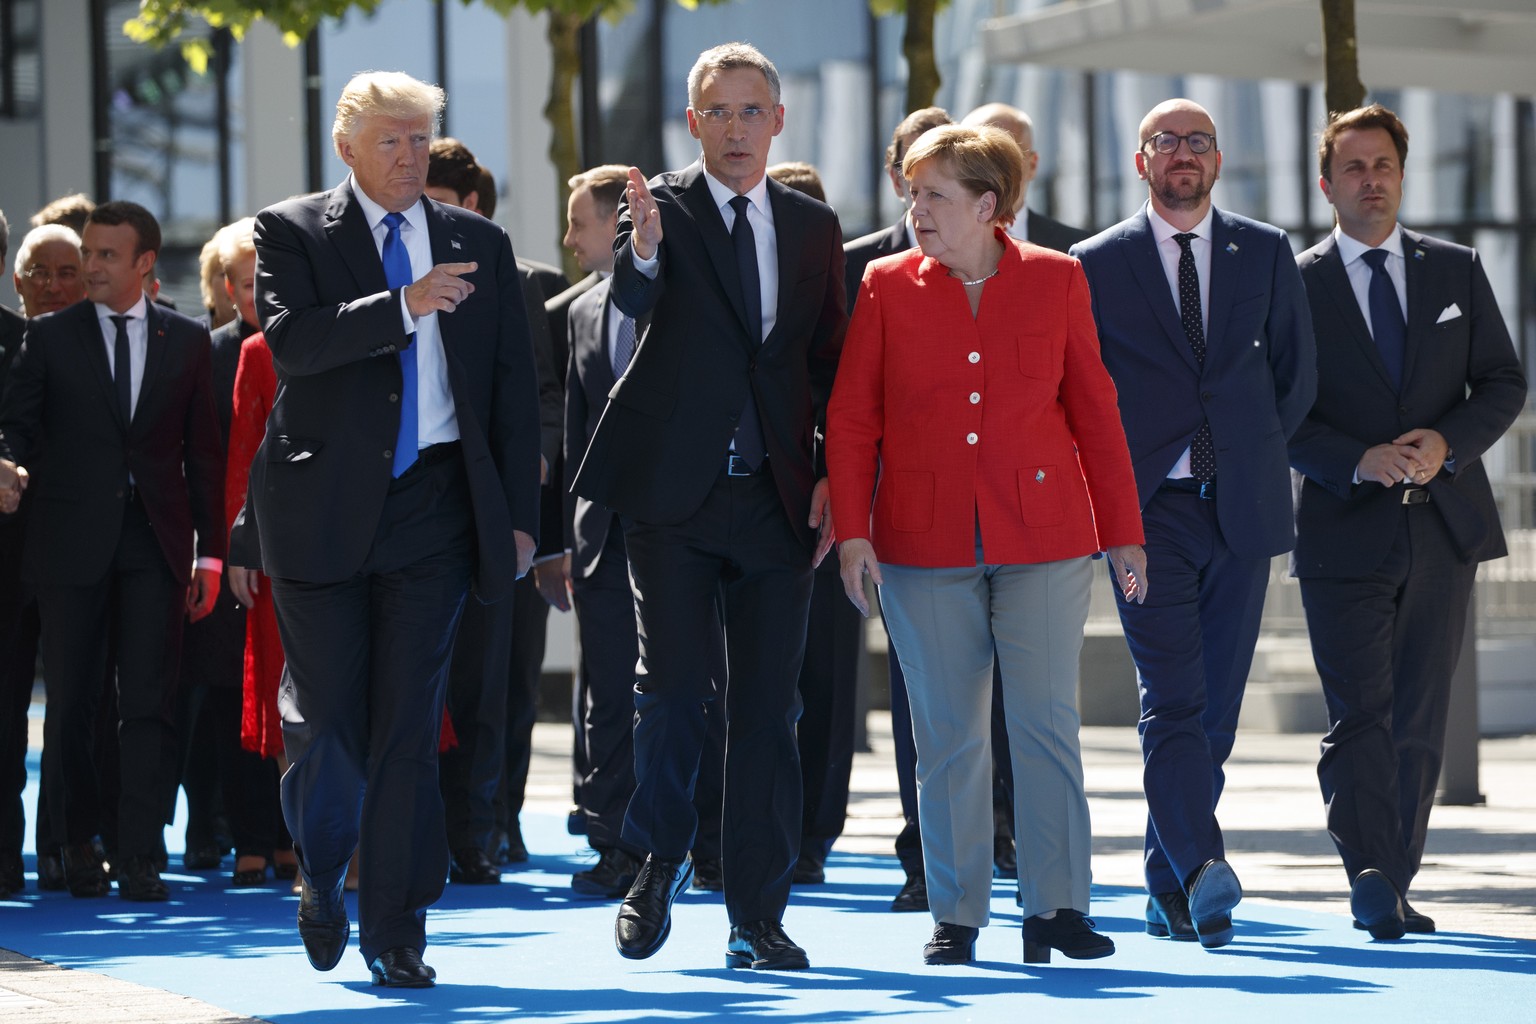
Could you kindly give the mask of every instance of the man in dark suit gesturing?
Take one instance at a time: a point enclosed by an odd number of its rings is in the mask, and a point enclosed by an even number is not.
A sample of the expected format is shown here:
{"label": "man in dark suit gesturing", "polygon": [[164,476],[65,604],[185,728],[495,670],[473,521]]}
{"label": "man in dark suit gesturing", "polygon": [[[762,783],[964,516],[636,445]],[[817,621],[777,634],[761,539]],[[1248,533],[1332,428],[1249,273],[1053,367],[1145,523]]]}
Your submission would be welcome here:
{"label": "man in dark suit gesturing", "polygon": [[1331,718],[1317,772],[1327,807],[1327,823],[1351,884],[1351,907],[1358,925],[1380,940],[1435,930],[1433,920],[1412,910],[1404,898],[1419,868],[1443,750],[1451,677],[1459,656],[1477,563],[1507,554],[1481,455],[1506,431],[1526,401],[1526,382],[1477,252],[1406,230],[1397,221],[1409,136],[1396,115],[1378,104],[1341,114],[1324,129],[1319,150],[1321,188],[1338,214],[1335,232],[1298,258],[1317,334],[1319,399],[1289,444],[1291,462],[1300,475],[1294,574],[1298,576],[1315,659]]}
{"label": "man in dark suit gesturing", "polygon": [[161,235],[156,219],[137,203],[109,202],[96,207],[86,222],[82,248],[87,300],[29,322],[23,348],[13,363],[0,409],[0,458],[25,463],[46,441],[46,460],[29,525],[29,572],[37,587],[49,697],[44,728],[44,773],[49,779],[49,820],[62,847],[67,885],[74,896],[104,895],[109,882],[91,841],[98,825],[99,794],[91,740],[103,680],[115,669],[118,696],[121,785],[117,858],[119,894],[129,900],[158,901],[169,897],[157,870],[174,773],[171,718],[184,620],[206,616],[217,597],[225,545],[222,517],[223,456],[212,396],[209,337],[205,326],[147,301],[141,281],[157,259]]}
{"label": "man in dark suit gesturing", "polygon": [[233,560],[269,576],[288,667],[280,696],[290,768],[282,781],[282,803],[303,871],[298,927],[313,966],[328,971],[340,960],[350,931],[342,887],[348,860],[361,841],[360,948],[377,984],[425,987],[436,973],[422,962],[426,910],[441,894],[450,863],[437,775],[437,750],[450,645],[471,580],[481,600],[503,599],[530,562],[538,523],[539,427],[534,367],[511,244],[504,231],[479,216],[423,199],[429,147],[443,104],[443,91],[395,71],[357,75],[342,91],[333,128],[334,146],[352,174],[332,191],[279,203],[257,215],[258,308],[279,376],[279,389],[251,475],[248,504],[232,535]]}
{"label": "man in dark suit gesturing", "polygon": [[1214,208],[1210,195],[1221,165],[1214,124],[1204,108],[1177,98],[1154,107],[1140,125],[1135,167],[1149,186],[1149,201],[1139,213],[1072,248],[1088,275],[1104,361],[1115,382],[1141,501],[1149,577],[1156,582],[1144,604],[1116,600],[1138,675],[1145,793],[1149,809],[1144,868],[1149,895],[1145,918],[1148,933],[1220,947],[1232,939],[1231,909],[1241,900],[1241,887],[1228,862],[1215,812],[1259,627],[1271,558],[1292,548],[1294,537],[1285,444],[1312,404],[1316,386],[1313,338],[1306,300],[1287,238],[1279,229]]}
{"label": "man in dark suit gesturing", "polygon": [[719,600],[728,644],[727,745],[722,851],[725,899],[732,926],[726,957],[732,967],[804,968],[808,959],[780,925],[798,849],[801,793],[796,746],[797,683],[820,526],[828,543],[824,479],[817,481],[814,446],[846,324],[841,235],[831,208],[764,177],[769,147],[784,123],[776,68],[746,44],[728,44],[702,53],[689,75],[688,125],[702,145],[703,163],[647,181],[633,168],[618,227],[612,297],[622,314],[650,321],[627,372],[616,383],[573,484],[575,492],[622,515],[641,636],[634,738],[637,784],[622,830],[625,841],[649,854],[619,912],[615,941],[625,957],[650,957],[669,934],[671,902],[692,873],[688,855],[698,820],[690,800],[706,726],[704,703],[714,698],[708,655]]}

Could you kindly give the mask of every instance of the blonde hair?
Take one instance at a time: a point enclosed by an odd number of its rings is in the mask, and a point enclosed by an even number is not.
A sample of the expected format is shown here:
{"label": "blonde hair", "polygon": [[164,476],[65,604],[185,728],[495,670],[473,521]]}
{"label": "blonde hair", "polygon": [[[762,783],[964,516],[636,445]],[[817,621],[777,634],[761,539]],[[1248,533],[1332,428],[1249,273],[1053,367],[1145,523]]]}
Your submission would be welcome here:
{"label": "blonde hair", "polygon": [[1000,129],[989,126],[972,127],[950,124],[931,129],[916,140],[903,159],[902,174],[910,180],[917,165],[927,160],[937,160],[944,170],[969,191],[979,196],[989,191],[996,197],[995,213],[991,223],[1006,227],[1013,222],[1022,186],[1024,170],[1022,151],[1011,135]]}
{"label": "blonde hair", "polygon": [[245,217],[226,226],[217,233],[214,239],[218,244],[218,256],[227,276],[230,267],[246,255],[255,253],[254,234],[255,221],[253,217]]}
{"label": "blonde hair", "polygon": [[347,83],[338,99],[332,130],[333,145],[341,156],[341,143],[354,137],[364,119],[379,116],[407,120],[430,119],[433,135],[438,131],[445,102],[445,92],[439,87],[419,80],[403,72],[371,71],[357,74]]}

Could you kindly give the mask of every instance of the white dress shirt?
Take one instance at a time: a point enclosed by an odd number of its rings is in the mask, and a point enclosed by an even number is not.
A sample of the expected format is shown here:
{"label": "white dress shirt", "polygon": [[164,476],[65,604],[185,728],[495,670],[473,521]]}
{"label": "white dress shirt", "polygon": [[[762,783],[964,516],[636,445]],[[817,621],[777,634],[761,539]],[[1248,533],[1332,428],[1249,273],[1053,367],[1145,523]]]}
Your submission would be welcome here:
{"label": "white dress shirt", "polygon": [[[418,448],[458,440],[460,435],[446,369],[446,363],[437,311],[415,319],[409,314],[403,290],[401,296],[402,323],[406,334],[415,333],[414,347],[417,367]],[[434,265],[424,208],[420,200],[402,213],[405,219],[400,228],[401,239],[409,256],[413,280],[418,280],[429,272]],[[373,201],[349,176],[349,185],[362,208],[381,259],[389,227],[382,222],[389,211]]]}
{"label": "white dress shirt", "polygon": [[[1159,215],[1149,202],[1147,209],[1148,219],[1176,308],[1181,315],[1178,279],[1178,267],[1182,252],[1181,246],[1173,236],[1182,232]],[[1209,321],[1209,291],[1212,251],[1213,208],[1208,208],[1206,215],[1190,232],[1197,236],[1190,243],[1198,277],[1201,298],[1202,330],[1207,330]],[[1187,478],[1192,476],[1190,452],[1187,447],[1168,474],[1169,479]]]}
{"label": "white dress shirt", "polygon": [[[1362,256],[1372,248],[1348,235],[1336,226],[1333,233],[1336,245],[1361,312],[1374,338],[1374,326],[1371,319],[1369,291],[1373,270]],[[1406,322],[1406,282],[1405,259],[1400,226],[1394,226],[1392,233],[1377,247],[1389,253],[1384,265],[1393,284]]]}

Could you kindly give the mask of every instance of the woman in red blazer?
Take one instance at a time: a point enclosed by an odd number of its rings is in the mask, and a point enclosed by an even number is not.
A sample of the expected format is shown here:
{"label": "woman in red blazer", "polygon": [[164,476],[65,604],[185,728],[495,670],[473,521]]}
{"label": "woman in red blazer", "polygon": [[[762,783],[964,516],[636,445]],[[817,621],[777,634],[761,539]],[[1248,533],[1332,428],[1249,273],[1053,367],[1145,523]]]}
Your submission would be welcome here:
{"label": "woman in red blazer", "polygon": [[992,869],[989,717],[994,653],[999,661],[1013,764],[1025,962],[1047,962],[1053,947],[1074,958],[1107,957],[1115,947],[1088,919],[1090,835],[1077,733],[1076,684],[1093,555],[1107,550],[1116,580],[1130,599],[1143,599],[1147,584],[1136,488],[1111,381],[1100,360],[1085,277],[1076,259],[1009,239],[1005,231],[1022,185],[1023,157],[1012,139],[995,128],[934,128],[913,145],[904,161],[920,249],[870,263],[849,328],[828,413],[827,458],[844,585],[851,600],[867,614],[863,575],[878,584],[887,627],[908,682],[918,760],[919,806],[930,907],[937,925],[923,955],[929,964],[971,961],[978,929],[988,921]]}

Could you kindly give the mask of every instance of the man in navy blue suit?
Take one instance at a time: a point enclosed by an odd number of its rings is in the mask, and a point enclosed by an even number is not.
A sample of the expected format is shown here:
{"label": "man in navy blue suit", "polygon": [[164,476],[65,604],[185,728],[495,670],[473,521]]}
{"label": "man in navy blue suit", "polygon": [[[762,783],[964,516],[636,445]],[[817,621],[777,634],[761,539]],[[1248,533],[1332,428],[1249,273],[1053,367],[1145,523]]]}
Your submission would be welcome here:
{"label": "man in navy blue suit", "polygon": [[1331,718],[1318,770],[1330,832],[1348,873],[1355,924],[1379,940],[1435,931],[1434,922],[1407,904],[1406,893],[1419,868],[1443,752],[1451,676],[1459,656],[1477,563],[1507,554],[1481,455],[1504,433],[1526,403],[1526,381],[1477,252],[1403,229],[1397,220],[1409,136],[1397,116],[1378,104],[1337,116],[1321,134],[1319,184],[1338,215],[1336,231],[1298,258],[1318,336],[1319,399],[1290,443],[1291,462],[1300,474],[1294,573],[1299,579],[1315,659]]}
{"label": "man in navy blue suit", "polygon": [[1072,248],[1087,270],[1104,360],[1116,384],[1142,507],[1149,577],[1145,604],[1117,603],[1138,674],[1145,789],[1149,813],[1145,850],[1148,933],[1220,947],[1232,938],[1231,911],[1242,897],[1241,885],[1228,863],[1215,813],[1259,627],[1270,559],[1294,545],[1286,443],[1313,402],[1316,386],[1314,344],[1305,294],[1283,231],[1212,207],[1211,192],[1222,163],[1209,113],[1189,100],[1173,99],[1156,106],[1140,124],[1135,168],[1149,186],[1149,203],[1133,216]]}

